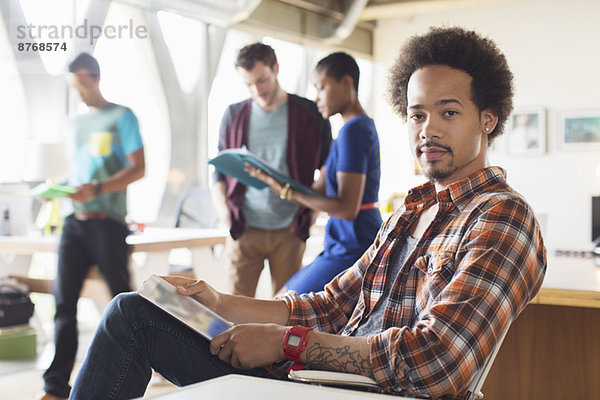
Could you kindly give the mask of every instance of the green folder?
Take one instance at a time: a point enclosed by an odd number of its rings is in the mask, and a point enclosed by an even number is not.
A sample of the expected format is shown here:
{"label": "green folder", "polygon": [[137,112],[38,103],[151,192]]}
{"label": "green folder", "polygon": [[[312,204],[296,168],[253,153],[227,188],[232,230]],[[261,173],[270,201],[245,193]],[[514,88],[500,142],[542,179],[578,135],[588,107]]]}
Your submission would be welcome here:
{"label": "green folder", "polygon": [[63,197],[69,194],[72,194],[76,192],[76,189],[72,187],[62,185],[42,183],[29,190],[30,195],[49,199]]}

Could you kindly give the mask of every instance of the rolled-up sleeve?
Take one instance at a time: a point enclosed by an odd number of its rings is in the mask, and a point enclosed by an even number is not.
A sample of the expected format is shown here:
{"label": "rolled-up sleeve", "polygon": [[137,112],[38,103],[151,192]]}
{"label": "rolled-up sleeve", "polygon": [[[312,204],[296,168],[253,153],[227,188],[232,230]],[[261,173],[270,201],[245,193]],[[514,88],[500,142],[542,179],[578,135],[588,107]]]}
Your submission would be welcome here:
{"label": "rolled-up sleeve", "polygon": [[339,333],[346,324],[356,307],[356,303],[359,297],[362,279],[361,267],[358,265],[359,261],[337,277],[325,287],[324,291],[299,295],[293,291],[289,291],[278,298],[284,301],[288,308],[290,316],[288,324],[306,326],[322,332],[331,333]]}
{"label": "rolled-up sleeve", "polygon": [[333,333],[340,333],[353,315],[360,311],[359,303],[361,299],[363,284],[367,267],[372,263],[383,240],[389,232],[390,220],[397,221],[398,215],[384,223],[380,229],[374,242],[359,259],[352,266],[341,273],[325,286],[324,291],[299,295],[295,292],[289,291],[277,298],[283,300],[288,308],[290,316],[288,324],[307,326],[322,332]]}

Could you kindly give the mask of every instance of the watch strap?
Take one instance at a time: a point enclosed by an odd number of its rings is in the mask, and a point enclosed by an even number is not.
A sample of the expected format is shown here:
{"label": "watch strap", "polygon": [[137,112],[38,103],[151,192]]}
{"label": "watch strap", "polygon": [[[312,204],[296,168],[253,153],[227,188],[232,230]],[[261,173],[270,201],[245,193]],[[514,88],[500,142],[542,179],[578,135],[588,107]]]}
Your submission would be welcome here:
{"label": "watch strap", "polygon": [[291,371],[296,371],[304,369],[305,365],[302,363],[296,362],[292,362],[287,371],[289,375],[290,370]]}
{"label": "watch strap", "polygon": [[[284,353],[287,359],[292,361],[303,366],[300,355],[306,347],[307,343],[307,333],[313,329],[297,325],[289,328],[284,336],[283,341],[283,347]],[[290,336],[295,336],[299,338],[299,342],[297,346],[289,344]]]}

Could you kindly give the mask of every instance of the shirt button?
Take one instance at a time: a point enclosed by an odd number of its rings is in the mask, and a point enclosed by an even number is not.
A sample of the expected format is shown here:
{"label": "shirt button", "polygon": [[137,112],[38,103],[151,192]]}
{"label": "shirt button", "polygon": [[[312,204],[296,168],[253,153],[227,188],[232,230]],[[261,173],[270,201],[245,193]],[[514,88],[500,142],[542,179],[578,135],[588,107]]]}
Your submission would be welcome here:
{"label": "shirt button", "polygon": [[432,274],[433,272],[433,267],[429,266],[427,270],[428,274]]}

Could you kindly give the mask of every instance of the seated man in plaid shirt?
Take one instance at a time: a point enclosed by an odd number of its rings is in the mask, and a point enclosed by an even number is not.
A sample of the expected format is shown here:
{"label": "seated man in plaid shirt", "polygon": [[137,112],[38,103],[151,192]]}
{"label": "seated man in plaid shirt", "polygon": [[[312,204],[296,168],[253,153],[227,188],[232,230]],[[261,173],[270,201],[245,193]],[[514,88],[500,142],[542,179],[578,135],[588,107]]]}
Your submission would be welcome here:
{"label": "seated man in plaid shirt", "polygon": [[[512,76],[504,56],[490,40],[460,28],[433,28],[426,34],[413,37],[405,45],[391,71],[390,88],[392,105],[407,122],[410,146],[429,182],[410,191],[403,206],[382,226],[374,243],[359,260],[331,281],[322,292],[299,295],[291,291],[276,300],[261,300],[219,293],[202,281],[194,282],[180,278],[168,278],[182,294],[189,295],[237,324],[209,342],[135,294],[119,295],[109,306],[74,386],[73,399],[141,397],[154,369],[175,384],[185,385],[231,373],[272,376],[272,366],[289,359],[310,368],[354,373],[373,377],[385,392],[398,393],[409,392],[447,399],[460,398],[505,331],[539,290],[546,269],[546,254],[537,220],[527,202],[507,184],[505,170],[486,164],[490,142],[501,133],[512,108]],[[108,373],[98,373],[100,367]]]}

